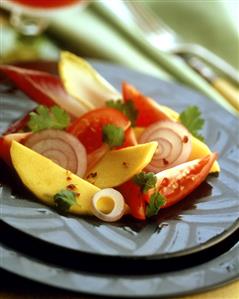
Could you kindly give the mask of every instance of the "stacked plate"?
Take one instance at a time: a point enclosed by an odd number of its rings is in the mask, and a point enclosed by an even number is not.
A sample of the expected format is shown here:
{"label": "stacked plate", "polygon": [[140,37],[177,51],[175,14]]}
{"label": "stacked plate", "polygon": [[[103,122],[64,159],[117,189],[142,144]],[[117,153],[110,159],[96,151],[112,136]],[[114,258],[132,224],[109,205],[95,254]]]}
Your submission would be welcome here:
{"label": "stacked plate", "polygon": [[[0,250],[1,258],[0,267],[9,271],[42,283],[74,291],[107,296],[137,297],[161,297],[187,294],[215,287],[238,278],[239,274],[239,202],[238,198],[239,190],[238,178],[239,160],[238,120],[209,99],[193,91],[182,86],[161,81],[155,78],[113,65],[96,62],[92,62],[97,70],[119,90],[123,80],[133,84],[145,93],[161,103],[180,111],[189,105],[197,105],[201,110],[206,123],[203,133],[210,148],[219,153],[219,162],[222,170],[218,177],[211,176],[192,194],[179,204],[160,213],[159,217],[149,222],[138,222],[131,219],[124,219],[119,223],[111,224],[103,223],[91,218],[77,218],[73,216],[62,216],[50,208],[38,203],[32,195],[25,191],[23,187],[2,162],[0,166],[1,233]],[[0,124],[1,134],[11,122],[21,116],[34,105],[27,97],[3,80],[0,86],[0,109],[1,113]]]}

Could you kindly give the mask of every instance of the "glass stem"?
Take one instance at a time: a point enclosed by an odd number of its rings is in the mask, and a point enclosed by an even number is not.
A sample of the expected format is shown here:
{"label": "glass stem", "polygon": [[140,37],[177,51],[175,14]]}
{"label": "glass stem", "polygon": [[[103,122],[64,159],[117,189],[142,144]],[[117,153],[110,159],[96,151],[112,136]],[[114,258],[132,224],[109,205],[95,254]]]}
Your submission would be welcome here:
{"label": "glass stem", "polygon": [[45,18],[36,16],[31,16],[23,13],[21,12],[23,11],[16,9],[11,12],[10,21],[14,28],[20,33],[27,36],[34,36],[38,35],[44,31],[48,25],[48,22]]}

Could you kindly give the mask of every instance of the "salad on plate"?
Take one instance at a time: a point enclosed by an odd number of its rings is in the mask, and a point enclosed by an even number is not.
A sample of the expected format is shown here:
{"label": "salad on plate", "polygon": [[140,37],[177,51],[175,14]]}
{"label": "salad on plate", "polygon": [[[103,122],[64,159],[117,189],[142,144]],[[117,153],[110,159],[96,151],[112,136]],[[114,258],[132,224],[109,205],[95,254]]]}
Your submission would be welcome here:
{"label": "salad on plate", "polygon": [[167,208],[184,199],[204,181],[209,173],[220,173],[217,153],[212,153],[205,143],[200,131],[205,123],[197,106],[186,107],[180,114],[169,107],[159,104],[127,82],[122,82],[122,93],[119,92],[107,81],[85,60],[69,52],[62,52],[59,63],[59,77],[48,73],[7,65],[1,65],[0,70],[22,91],[39,105],[11,125],[0,138],[0,156],[17,174],[25,186],[43,203],[56,208],[61,213],[71,213],[81,215],[93,215],[106,222],[115,222],[127,214],[138,220],[145,220],[160,214],[161,209]]}

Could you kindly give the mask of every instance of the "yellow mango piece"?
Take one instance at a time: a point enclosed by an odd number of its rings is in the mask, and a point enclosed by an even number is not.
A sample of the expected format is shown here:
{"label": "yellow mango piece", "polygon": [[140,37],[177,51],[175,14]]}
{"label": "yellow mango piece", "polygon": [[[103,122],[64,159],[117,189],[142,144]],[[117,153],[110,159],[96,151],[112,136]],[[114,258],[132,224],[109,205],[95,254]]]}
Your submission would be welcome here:
{"label": "yellow mango piece", "polygon": [[[203,157],[211,153],[211,151],[207,145],[203,142],[193,136],[192,137],[192,150],[191,154],[189,158],[189,161]],[[163,105],[159,105],[160,109],[172,120],[174,121],[178,121],[179,117],[179,114],[175,111],[172,109],[168,107]],[[218,162],[216,161],[215,161],[209,173],[220,172],[220,167]]]}
{"label": "yellow mango piece", "polygon": [[[11,147],[10,152],[13,165],[24,185],[41,201],[45,204],[52,206],[54,206],[54,202],[53,198],[55,194],[71,185],[75,187],[73,191],[78,194],[76,198],[78,204],[74,204],[70,209],[70,212],[77,214],[86,214],[91,215],[91,200],[93,195],[100,190],[100,189],[56,164],[47,158],[43,156],[15,141],[13,141]],[[101,210],[106,210],[109,208],[104,206],[105,202],[101,202]]]}
{"label": "yellow mango piece", "polygon": [[[211,153],[211,151],[207,145],[198,139],[193,136],[192,137],[192,151],[189,158],[189,161],[203,157]],[[210,173],[220,172],[220,167],[218,162],[216,161],[215,161],[210,171]]]}
{"label": "yellow mango piece", "polygon": [[158,105],[161,111],[162,110],[171,120],[176,121],[178,121],[179,115],[177,112],[167,106],[163,105]]}
{"label": "yellow mango piece", "polygon": [[138,173],[147,166],[150,162],[154,154],[157,147],[157,142],[149,142],[149,143],[132,146],[118,150],[113,150],[108,152],[90,171],[86,176],[86,179],[93,184],[100,188],[114,187],[119,185],[125,182]]}

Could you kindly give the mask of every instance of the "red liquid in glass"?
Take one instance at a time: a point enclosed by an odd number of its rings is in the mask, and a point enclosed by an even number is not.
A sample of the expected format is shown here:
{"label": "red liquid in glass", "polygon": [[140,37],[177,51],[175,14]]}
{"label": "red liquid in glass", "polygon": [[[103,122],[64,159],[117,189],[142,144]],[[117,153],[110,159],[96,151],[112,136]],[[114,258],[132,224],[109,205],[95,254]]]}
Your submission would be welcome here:
{"label": "red liquid in glass", "polygon": [[82,0],[11,0],[11,1],[16,3],[34,8],[46,8],[44,9],[51,8],[57,8],[61,7],[68,6],[75,4],[81,1]]}

